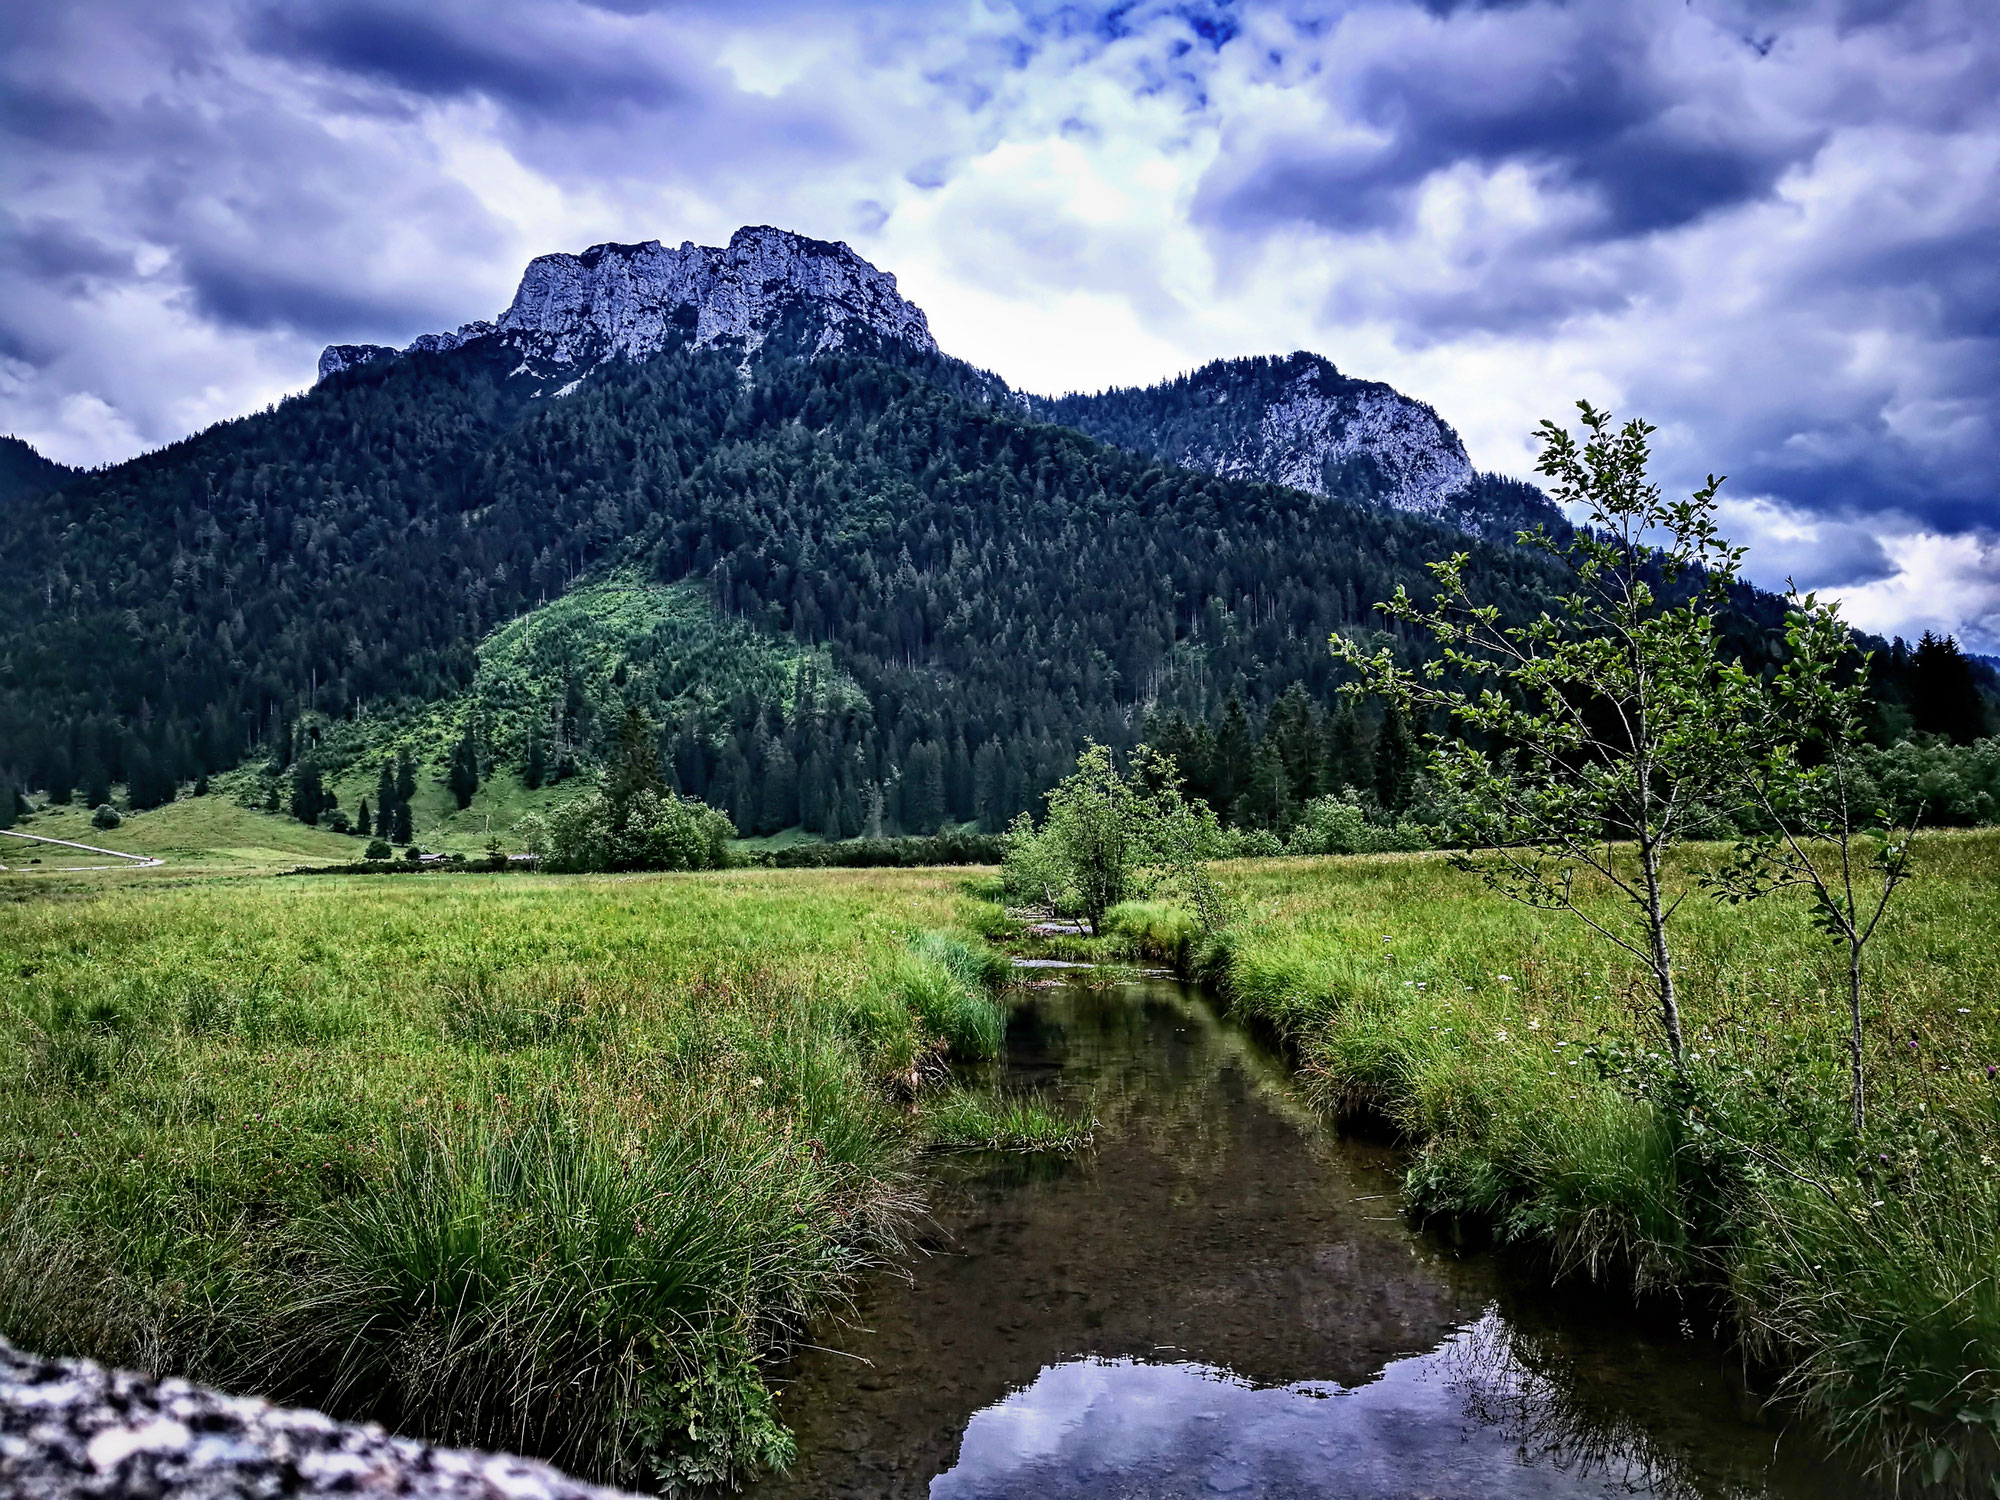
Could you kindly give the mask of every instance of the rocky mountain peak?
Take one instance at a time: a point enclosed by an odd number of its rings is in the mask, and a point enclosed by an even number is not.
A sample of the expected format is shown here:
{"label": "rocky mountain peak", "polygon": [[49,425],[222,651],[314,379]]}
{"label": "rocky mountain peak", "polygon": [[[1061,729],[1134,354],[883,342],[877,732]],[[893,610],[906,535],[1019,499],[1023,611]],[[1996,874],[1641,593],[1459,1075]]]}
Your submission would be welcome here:
{"label": "rocky mountain peak", "polygon": [[[577,378],[604,360],[638,361],[671,347],[730,345],[748,355],[782,332],[806,353],[822,353],[862,339],[892,338],[928,352],[937,350],[923,312],[900,296],[894,275],[877,269],[847,246],[764,226],[740,228],[724,246],[600,243],[579,254],[555,253],[531,261],[509,306],[496,321],[468,323],[454,332],[423,335],[402,352],[438,352],[494,336],[519,349],[527,373]],[[320,378],[397,353],[383,345],[329,345],[319,361]]]}
{"label": "rocky mountain peak", "polygon": [[1445,519],[1476,477],[1459,435],[1431,408],[1383,384],[1346,377],[1324,356],[1302,351],[1286,356],[1217,361],[1156,387],[1111,390],[1038,403],[1038,414],[1117,444],[1224,477],[1254,479],[1331,496],[1364,499],[1393,508]]}

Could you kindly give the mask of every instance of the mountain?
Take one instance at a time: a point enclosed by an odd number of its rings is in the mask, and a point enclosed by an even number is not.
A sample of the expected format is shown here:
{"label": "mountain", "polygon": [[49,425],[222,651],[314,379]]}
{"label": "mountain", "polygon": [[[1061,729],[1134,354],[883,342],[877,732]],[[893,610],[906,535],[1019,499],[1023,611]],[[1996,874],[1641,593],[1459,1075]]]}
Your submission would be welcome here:
{"label": "mountain", "polygon": [[48,492],[79,476],[81,472],[46,458],[25,441],[10,435],[0,437],[0,506]]}
{"label": "mountain", "polygon": [[[120,782],[135,806],[157,805],[199,774],[310,761],[366,787],[366,760],[392,745],[415,749],[428,777],[469,753],[486,779],[531,781],[534,745],[550,775],[589,770],[627,704],[653,715],[676,785],[725,809],[746,832],[929,831],[945,820],[1001,826],[1067,772],[1087,738],[1125,748],[1150,735],[1186,748],[1196,790],[1238,821],[1268,827],[1304,796],[1345,787],[1407,787],[1370,715],[1341,705],[1328,634],[1378,626],[1372,602],[1426,582],[1425,561],[1468,549],[1473,589],[1513,620],[1537,611],[1557,576],[1536,551],[1466,538],[1468,506],[1547,506],[1534,488],[1471,474],[1455,435],[1425,409],[1308,356],[1211,368],[1154,390],[1045,402],[943,354],[892,280],[843,247],[752,228],[721,249],[614,246],[536,260],[500,318],[362,357],[332,350],[322,380],[279,405],[0,508],[0,805],[15,786],[100,802]],[[1746,594],[1740,644],[1754,665],[1777,648],[1777,614]]]}
{"label": "mountain", "polygon": [[[851,346],[858,334],[868,344],[891,338],[924,353],[937,351],[924,314],[898,294],[894,275],[878,270],[845,246],[758,225],[737,230],[726,247],[600,244],[578,254],[550,254],[530,262],[511,305],[494,321],[468,323],[454,332],[421,336],[404,353],[438,353],[484,341],[519,353],[521,372],[543,382],[578,380],[607,361],[641,361],[672,349],[725,347],[749,356],[777,337],[787,352],[815,355]],[[396,354],[382,345],[329,345],[319,360],[320,379]]]}
{"label": "mountain", "polygon": [[[996,376],[960,365],[960,388],[1121,447],[1221,477],[1251,479],[1430,516],[1470,533],[1504,541],[1526,525],[1561,525],[1561,515],[1532,486],[1476,474],[1457,433],[1431,409],[1383,384],[1344,376],[1323,356],[1301,352],[1286,357],[1219,361],[1160,385],[1050,398],[1015,392]],[[419,337],[403,353],[441,353],[477,342],[519,353],[515,374],[535,382],[535,393],[563,395],[606,361],[638,362],[677,348],[726,347],[750,358],[773,342],[782,353],[811,355],[891,343],[922,353],[939,353],[923,311],[899,296],[895,280],[843,246],[762,226],[739,229],[726,247],[601,244],[580,254],[548,254],[530,262],[511,305],[498,318]],[[320,379],[398,354],[384,345],[329,345],[319,360]]]}
{"label": "mountain", "polygon": [[1166,383],[1031,402],[1034,414],[1120,446],[1224,477],[1253,479],[1427,516],[1499,541],[1533,525],[1561,526],[1562,515],[1534,486],[1476,473],[1456,432],[1431,408],[1380,383],[1346,377],[1323,356],[1301,351],[1288,356],[1217,361]]}

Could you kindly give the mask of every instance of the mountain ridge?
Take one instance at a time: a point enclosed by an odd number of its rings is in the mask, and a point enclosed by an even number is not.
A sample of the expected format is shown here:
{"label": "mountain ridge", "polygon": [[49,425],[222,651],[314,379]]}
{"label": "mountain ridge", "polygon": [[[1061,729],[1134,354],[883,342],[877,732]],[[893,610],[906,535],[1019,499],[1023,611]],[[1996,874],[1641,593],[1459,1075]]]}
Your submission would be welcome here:
{"label": "mountain ridge", "polygon": [[[745,226],[723,247],[611,243],[535,257],[526,268],[511,304],[497,317],[418,337],[401,354],[441,353],[486,339],[520,353],[515,373],[538,382],[537,394],[565,395],[606,362],[636,362],[675,347],[729,347],[750,359],[775,340],[782,352],[811,356],[883,340],[944,358],[922,310],[901,296],[896,280],[841,242],[821,241],[769,226]],[[998,377],[957,360],[993,400],[1119,446],[1218,477],[1252,479],[1432,517],[1479,536],[1512,534],[1481,502],[1477,474],[1456,432],[1433,408],[1384,384],[1343,375],[1326,356],[1300,350],[1290,355],[1216,361],[1150,386],[1046,397],[1017,391]],[[319,360],[319,379],[399,354],[385,345],[330,344]],[[1557,524],[1560,514],[1544,501],[1532,519]]]}

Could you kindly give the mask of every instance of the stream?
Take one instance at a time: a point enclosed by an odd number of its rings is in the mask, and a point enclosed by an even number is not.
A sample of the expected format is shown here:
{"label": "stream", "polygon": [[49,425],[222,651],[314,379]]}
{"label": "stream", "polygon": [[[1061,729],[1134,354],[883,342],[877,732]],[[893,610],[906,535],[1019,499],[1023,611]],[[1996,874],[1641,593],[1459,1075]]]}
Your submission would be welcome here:
{"label": "stream", "polygon": [[1396,1153],[1340,1137],[1303,1103],[1284,1065],[1180,982],[1041,970],[1011,1021],[1005,1054],[983,1081],[1097,1117],[1096,1147],[1068,1162],[982,1153],[933,1160],[933,1217],[907,1275],[883,1275],[784,1372],[780,1410],[798,1437],[798,1463],[748,1491],[757,1500],[1240,1497],[1686,1497],[1710,1500],[1866,1494],[1862,1484],[1758,1416],[1725,1348],[1689,1325],[1638,1317],[1628,1303],[1570,1283],[1553,1290],[1535,1273],[1414,1230],[1400,1215]]}

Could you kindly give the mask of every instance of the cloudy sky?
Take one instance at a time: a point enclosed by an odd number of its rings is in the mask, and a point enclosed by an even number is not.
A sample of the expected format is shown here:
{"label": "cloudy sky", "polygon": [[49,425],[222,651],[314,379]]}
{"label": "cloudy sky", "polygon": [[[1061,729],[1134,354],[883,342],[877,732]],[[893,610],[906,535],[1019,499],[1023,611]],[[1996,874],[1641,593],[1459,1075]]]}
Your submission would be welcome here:
{"label": "cloudy sky", "polygon": [[1195,0],[1125,3],[717,0],[12,0],[0,12],[0,424],[71,463],[111,462],[303,387],[327,341],[392,341],[499,312],[531,255],[613,239],[720,242],[741,223],[770,223],[849,243],[898,278],[947,349],[1040,392],[1149,381],[1220,356],[1309,348],[1430,402],[1458,427],[1479,467],[1526,475],[1533,423],[1583,397],[1657,422],[1661,478],[1679,488],[1727,472],[1731,525],[1760,579],[1829,587],[1862,625],[1886,632],[1949,628],[1977,650],[2000,651],[2000,13],[1989,0]]}

